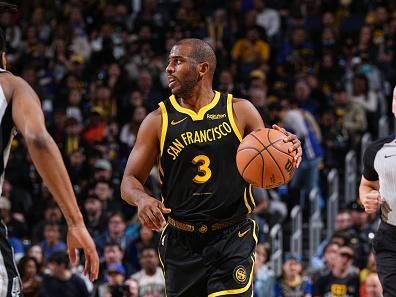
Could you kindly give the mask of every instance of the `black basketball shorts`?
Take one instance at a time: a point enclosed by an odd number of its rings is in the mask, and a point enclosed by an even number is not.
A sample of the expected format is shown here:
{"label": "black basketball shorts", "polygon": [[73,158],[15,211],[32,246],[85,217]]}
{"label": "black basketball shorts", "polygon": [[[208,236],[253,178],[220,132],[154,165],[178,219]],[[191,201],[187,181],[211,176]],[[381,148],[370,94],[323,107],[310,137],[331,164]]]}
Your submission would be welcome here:
{"label": "black basketball shorts", "polygon": [[159,252],[160,260],[164,273],[166,284],[166,297],[213,297],[230,295],[235,296],[252,296],[254,254],[257,243],[258,229],[257,225],[253,220],[247,219],[242,222],[223,229],[203,234],[196,232],[183,231],[168,224],[161,234],[159,245]]}
{"label": "black basketball shorts", "polygon": [[15,264],[13,252],[12,248],[7,240],[7,231],[6,227],[2,221],[0,223],[0,297],[22,297],[21,283],[19,275]]}

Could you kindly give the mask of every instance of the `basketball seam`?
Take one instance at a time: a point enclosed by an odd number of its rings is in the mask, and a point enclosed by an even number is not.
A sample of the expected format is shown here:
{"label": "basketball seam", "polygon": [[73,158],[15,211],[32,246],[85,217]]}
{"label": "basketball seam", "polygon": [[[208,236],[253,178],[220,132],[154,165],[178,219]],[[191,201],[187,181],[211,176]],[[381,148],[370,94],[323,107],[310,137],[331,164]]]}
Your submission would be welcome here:
{"label": "basketball seam", "polygon": [[[270,145],[266,146],[262,143],[260,139],[253,134],[252,135],[255,139],[261,143],[261,145],[263,145],[267,151],[267,152],[271,157],[278,168],[283,178],[283,183],[285,183],[286,179],[281,168],[277,162],[277,161],[270,152],[267,148],[271,146],[273,146],[273,144],[279,141],[284,141],[281,139],[276,140],[278,141],[272,142],[271,142],[270,138],[269,140],[269,136],[270,131],[269,129],[267,135],[268,143],[269,141]],[[264,168],[263,166],[263,170],[264,172]]]}
{"label": "basketball seam", "polygon": [[[271,157],[277,166],[282,175],[283,179],[283,185],[286,181],[286,178],[281,168],[277,162],[277,161],[268,149],[267,151],[268,153]],[[267,136],[268,142],[270,142],[272,147],[274,147],[274,145],[273,144],[277,142],[277,141],[273,143],[271,141],[269,137],[270,130],[268,130]],[[279,142],[279,140],[283,141],[282,139],[278,139]]]}
{"label": "basketball seam", "polygon": [[252,158],[251,159],[245,166],[241,174],[243,178],[244,174],[244,173],[247,168],[259,154],[260,156],[261,154],[260,150],[256,149],[258,148],[252,147],[245,147],[247,148],[243,148],[237,151],[239,152],[246,149],[251,149],[257,152],[257,154]]}

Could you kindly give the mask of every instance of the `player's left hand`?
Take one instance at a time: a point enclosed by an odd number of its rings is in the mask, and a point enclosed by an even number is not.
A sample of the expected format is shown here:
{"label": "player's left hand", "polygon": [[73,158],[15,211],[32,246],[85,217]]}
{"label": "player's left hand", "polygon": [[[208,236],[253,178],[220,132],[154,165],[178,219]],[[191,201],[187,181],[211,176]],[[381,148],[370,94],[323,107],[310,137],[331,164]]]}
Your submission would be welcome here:
{"label": "player's left hand", "polygon": [[283,128],[279,127],[277,124],[272,125],[272,128],[281,132],[287,136],[284,138],[284,142],[292,142],[293,146],[289,149],[289,153],[295,151],[296,153],[295,157],[294,158],[295,163],[294,164],[296,168],[298,168],[302,160],[302,151],[301,142],[297,137],[295,134],[288,132]]}
{"label": "player's left hand", "polygon": [[84,274],[89,276],[90,280],[93,282],[98,277],[99,267],[99,258],[96,250],[95,245],[84,224],[77,226],[68,226],[67,243],[70,260],[73,263],[75,263],[77,259],[76,253],[76,249],[81,248],[83,249],[85,256],[85,261]]}

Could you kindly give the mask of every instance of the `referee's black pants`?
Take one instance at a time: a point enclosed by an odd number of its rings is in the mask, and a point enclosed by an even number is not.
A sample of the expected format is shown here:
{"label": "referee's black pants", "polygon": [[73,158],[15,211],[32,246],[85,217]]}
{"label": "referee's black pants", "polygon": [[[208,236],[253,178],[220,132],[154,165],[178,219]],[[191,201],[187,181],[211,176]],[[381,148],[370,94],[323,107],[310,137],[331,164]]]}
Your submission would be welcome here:
{"label": "referee's black pants", "polygon": [[382,221],[377,232],[374,239],[374,248],[378,275],[383,288],[383,297],[396,297],[396,226],[390,225]]}

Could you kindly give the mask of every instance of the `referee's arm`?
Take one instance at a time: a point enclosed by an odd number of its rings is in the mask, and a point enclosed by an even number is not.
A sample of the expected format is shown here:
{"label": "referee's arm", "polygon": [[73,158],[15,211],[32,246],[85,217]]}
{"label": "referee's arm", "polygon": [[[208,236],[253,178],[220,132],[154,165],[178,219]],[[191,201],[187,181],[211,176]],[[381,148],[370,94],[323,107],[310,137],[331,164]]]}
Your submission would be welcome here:
{"label": "referee's arm", "polygon": [[382,199],[380,198],[379,189],[379,181],[377,180],[375,181],[371,181],[362,176],[359,188],[359,195],[361,204],[364,206],[366,212],[370,214],[371,213],[375,213],[377,209],[378,204],[382,204]]}
{"label": "referee's arm", "polygon": [[363,155],[363,165],[362,176],[359,188],[359,196],[361,204],[364,206],[366,212],[370,214],[376,212],[378,204],[382,204],[382,200],[379,193],[379,176],[374,166],[375,157],[377,153],[378,149],[378,144],[372,144],[368,146]]}

